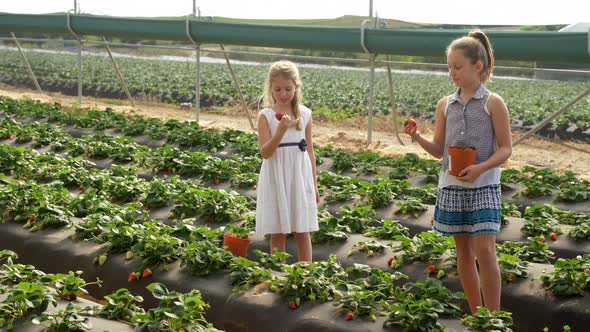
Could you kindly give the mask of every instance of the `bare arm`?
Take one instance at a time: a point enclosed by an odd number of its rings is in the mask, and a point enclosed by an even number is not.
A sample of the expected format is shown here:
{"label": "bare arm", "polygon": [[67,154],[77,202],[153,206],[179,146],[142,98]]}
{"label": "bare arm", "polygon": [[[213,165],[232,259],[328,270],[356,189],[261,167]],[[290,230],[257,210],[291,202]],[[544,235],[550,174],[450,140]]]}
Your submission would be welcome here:
{"label": "bare arm", "polygon": [[272,136],[268,122],[266,116],[260,112],[258,116],[258,128],[259,148],[261,155],[263,159],[267,159],[271,157],[274,153],[281,141],[285,133],[289,126],[294,125],[294,121],[290,119],[289,115],[284,115],[281,120],[275,136]]}
{"label": "bare arm", "polygon": [[495,94],[491,94],[488,103],[488,109],[490,113],[493,126],[496,138],[497,149],[493,155],[487,160],[479,165],[481,166],[483,171],[499,166],[505,162],[512,155],[512,140],[510,128],[509,112],[505,103],[501,97]]}
{"label": "bare arm", "polygon": [[403,130],[408,134],[425,150],[434,157],[439,159],[443,157],[445,142],[446,118],[444,113],[447,103],[447,98],[445,97],[440,99],[437,105],[436,112],[436,119],[433,139],[432,141],[428,140],[420,135],[415,125],[413,128],[407,127]]}
{"label": "bare arm", "polygon": [[311,164],[314,186],[316,194],[316,203],[319,203],[319,193],[317,181],[316,166],[315,153],[313,148],[312,131],[313,124],[312,123],[312,119],[311,116],[305,129],[305,138],[307,145],[307,151]]}

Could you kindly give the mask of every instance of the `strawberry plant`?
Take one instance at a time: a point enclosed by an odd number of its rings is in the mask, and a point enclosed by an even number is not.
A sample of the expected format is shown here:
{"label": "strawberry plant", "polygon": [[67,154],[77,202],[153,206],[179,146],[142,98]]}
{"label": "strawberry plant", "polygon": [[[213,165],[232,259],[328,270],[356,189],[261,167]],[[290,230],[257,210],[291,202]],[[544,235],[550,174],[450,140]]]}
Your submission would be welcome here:
{"label": "strawberry plant", "polygon": [[423,205],[420,199],[411,197],[407,197],[404,201],[399,201],[395,204],[401,208],[394,213],[401,214],[410,215],[416,218],[421,214],[427,210],[427,206]]}
{"label": "strawberry plant", "polygon": [[56,292],[62,300],[71,301],[75,300],[77,296],[89,294],[88,292],[84,287],[91,285],[96,285],[101,288],[102,282],[99,278],[93,282],[87,282],[80,277],[84,271],[79,271],[73,272],[71,271],[67,274],[57,274],[47,275],[42,278],[42,281],[47,283],[50,282],[54,284]]}
{"label": "strawberry plant", "polygon": [[417,301],[397,303],[393,304],[388,307],[388,311],[390,312],[384,325],[387,326],[393,325],[402,327],[404,331],[413,332],[426,332],[445,331],[446,329],[437,321],[440,314],[444,312],[443,306],[439,301],[432,299],[425,299]]}
{"label": "strawberry plant", "polygon": [[502,311],[496,311],[492,312],[483,307],[478,307],[477,312],[472,315],[468,315],[463,318],[463,324],[467,326],[474,331],[489,331],[508,332],[512,332],[511,326],[513,325],[512,315],[510,312]]}
{"label": "strawberry plant", "polygon": [[364,290],[359,286],[348,284],[348,289],[346,292],[342,293],[338,291],[334,291],[334,296],[333,305],[340,306],[348,311],[350,316],[345,320],[351,320],[351,317],[360,316],[368,316],[370,320],[375,321],[377,315],[385,315],[381,308],[386,305],[385,299],[385,295],[378,291],[374,290]]}
{"label": "strawberry plant", "polygon": [[572,229],[570,230],[569,235],[569,236],[578,241],[586,241],[590,240],[590,222],[585,222],[576,226]]}
{"label": "strawberry plant", "polygon": [[105,296],[106,305],[101,308],[98,316],[110,320],[124,320],[129,321],[136,315],[145,313],[144,309],[137,304],[143,302],[143,298],[140,296],[135,296],[129,292],[129,290],[125,288],[121,288],[114,292]]}
{"label": "strawberry plant", "polygon": [[562,229],[558,227],[558,221],[553,218],[538,218],[527,218],[525,224],[521,228],[521,232],[526,235],[531,236],[539,235],[543,235],[547,236],[552,233],[563,234]]}
{"label": "strawberry plant", "polygon": [[399,246],[394,248],[394,250],[403,252],[400,258],[395,260],[396,266],[397,268],[403,264],[418,261],[427,262],[442,258],[440,257],[449,251],[454,252],[454,240],[450,237],[446,237],[432,231],[428,232],[422,232],[416,235],[411,239],[404,236],[397,236],[394,238],[400,242]]}
{"label": "strawberry plant", "polygon": [[323,198],[326,203],[332,203],[345,201],[352,198],[354,194],[358,193],[360,189],[366,186],[361,180],[355,179],[329,172],[321,171],[318,176],[318,188]]}
{"label": "strawberry plant", "polygon": [[399,221],[393,220],[382,220],[382,223],[378,226],[373,226],[368,228],[364,235],[365,236],[376,237],[382,239],[394,240],[396,236],[409,236],[409,229],[401,224]]}
{"label": "strawberry plant", "polygon": [[266,253],[256,249],[253,251],[257,258],[258,263],[263,267],[271,269],[275,271],[283,271],[284,269],[286,260],[292,256],[287,253],[276,250],[271,254]]}
{"label": "strawberry plant", "polygon": [[586,255],[570,259],[558,258],[554,265],[555,270],[553,272],[545,273],[540,277],[544,288],[549,291],[558,296],[568,297],[571,296],[583,296],[586,291],[590,290],[590,273],[586,271],[590,271],[590,256]]}
{"label": "strawberry plant", "polygon": [[331,255],[329,260],[320,262],[301,262],[291,265],[285,266],[286,275],[276,276],[273,278],[270,289],[280,293],[286,298],[288,302],[292,302],[298,307],[301,300],[308,299],[312,301],[326,301],[332,299],[332,295],[336,284],[341,280],[346,279],[346,273],[337,261],[335,256]]}
{"label": "strawberry plant", "polygon": [[383,253],[388,246],[374,240],[370,240],[366,241],[360,241],[354,244],[348,254],[349,256],[353,254],[356,250],[367,253],[367,256],[374,257],[376,253]]}
{"label": "strawberry plant", "polygon": [[136,324],[136,331],[146,332],[169,331],[205,331],[212,332],[217,330],[213,328],[211,324],[207,322],[204,316],[205,311],[209,308],[208,304],[202,300],[201,292],[198,290],[192,290],[187,293],[180,293],[168,290],[163,284],[157,283],[153,283],[147,286],[155,298],[159,300],[159,306],[148,310],[147,312],[135,314],[132,319],[132,323]]}
{"label": "strawberry plant", "polygon": [[503,225],[507,225],[509,221],[505,218],[507,217],[513,217],[520,218],[521,214],[516,204],[510,203],[503,201],[501,203],[502,214],[501,219],[501,224]]}
{"label": "strawberry plant", "polygon": [[185,242],[169,234],[173,229],[156,221],[143,222],[144,227],[138,228],[136,234],[137,242],[129,249],[133,254],[143,258],[142,263],[144,267],[155,268],[163,263],[163,269],[167,270],[169,264],[177,260],[180,252],[185,245]]}
{"label": "strawberry plant", "polygon": [[529,263],[520,259],[520,258],[512,255],[506,254],[498,254],[498,263],[500,268],[501,276],[503,282],[511,282],[518,278],[527,278],[527,270]]}
{"label": "strawberry plant", "polygon": [[496,247],[497,254],[500,255],[505,254],[517,257],[523,261],[541,263],[547,263],[554,258],[554,253],[549,250],[549,246],[547,244],[529,237],[530,242],[518,242],[506,241],[502,243],[498,243]]}
{"label": "strawberry plant", "polygon": [[[145,198],[145,206],[151,208],[159,208],[168,205],[171,201],[173,197],[175,184],[170,182],[159,179],[155,179],[149,183],[149,187],[147,191]],[[176,179],[172,181],[176,182]]]}
{"label": "strawberry plant", "polygon": [[95,312],[95,308],[88,306],[81,308],[70,303],[69,302],[65,309],[57,312],[44,312],[31,318],[31,322],[36,325],[40,325],[45,327],[45,331],[51,332],[72,331],[79,331],[90,330],[92,329],[92,325],[88,316],[94,316]]}
{"label": "strawberry plant", "polygon": [[323,243],[337,241],[345,241],[348,237],[348,235],[351,231],[350,227],[345,225],[340,224],[339,219],[331,215],[326,211],[322,212],[321,210],[318,214],[318,220],[319,230],[315,232],[311,233],[311,238],[313,243]]}
{"label": "strawberry plant", "polygon": [[407,188],[408,196],[413,197],[419,200],[424,204],[428,204],[433,205],[436,203],[438,188],[432,184],[428,184],[424,187],[420,188]]}
{"label": "strawberry plant", "polygon": [[269,269],[260,267],[258,263],[242,257],[234,257],[229,264],[230,274],[230,278],[234,292],[248,290],[253,285],[272,279],[272,274]]}
{"label": "strawberry plant", "polygon": [[369,206],[362,206],[353,208],[349,206],[345,206],[340,209],[341,216],[339,219],[339,224],[344,225],[349,227],[351,231],[357,233],[361,233],[365,232],[370,225],[377,222],[371,217],[376,216],[376,211]]}
{"label": "strawberry plant", "polygon": [[181,266],[186,266],[194,275],[206,275],[227,268],[231,260],[234,256],[229,252],[207,241],[203,241],[196,243],[191,243],[180,251]]}
{"label": "strawberry plant", "polygon": [[590,182],[585,180],[580,182],[571,182],[560,186],[560,191],[557,196],[557,199],[566,202],[582,202],[590,200]]}
{"label": "strawberry plant", "polygon": [[57,302],[54,298],[55,291],[47,286],[26,282],[22,282],[5,292],[6,298],[0,304],[0,328],[7,327],[8,330],[12,330],[17,321],[26,319],[31,316],[42,314],[50,305],[57,306]]}
{"label": "strawberry plant", "polygon": [[366,189],[365,193],[368,200],[369,205],[374,208],[379,208],[384,207],[390,204],[398,195],[402,193],[403,189],[409,186],[409,183],[406,181],[394,180],[390,180],[385,178],[381,178],[373,182],[373,184]]}

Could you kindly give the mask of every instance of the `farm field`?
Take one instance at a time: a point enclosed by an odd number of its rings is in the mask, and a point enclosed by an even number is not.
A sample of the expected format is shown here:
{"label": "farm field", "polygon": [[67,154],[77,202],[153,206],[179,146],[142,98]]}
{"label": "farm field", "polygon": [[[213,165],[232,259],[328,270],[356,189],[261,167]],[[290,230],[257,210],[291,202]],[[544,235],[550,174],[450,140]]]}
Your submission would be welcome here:
{"label": "farm field", "polygon": [[[67,111],[60,105],[1,98],[0,103],[0,173],[4,174],[0,199],[4,224],[0,225],[3,248],[17,252],[23,261],[49,273],[83,270],[86,280],[104,279],[103,287],[87,287],[92,296],[101,297],[123,286],[144,297],[146,307],[158,306],[144,286],[155,280],[180,293],[200,289],[204,301],[212,305],[204,316],[218,328],[230,331],[245,328],[268,330],[273,317],[283,316],[282,329],[347,331],[362,329],[376,331],[422,326],[425,331],[448,329],[452,331],[464,330],[461,319],[465,304],[459,293],[452,242],[429,231],[439,169],[438,162],[409,153],[393,158],[369,152],[348,152],[326,145],[317,147],[321,203],[320,230],[314,234],[314,264],[289,265],[294,258],[265,254],[269,240],[254,236],[247,255],[250,260],[237,258],[222,248],[223,227],[252,228],[256,180],[260,164],[255,134],[235,129],[208,131],[191,122],[151,119],[100,109]],[[512,313],[516,331],[538,331],[547,326],[554,332],[569,324],[575,332],[588,325],[590,255],[590,183],[574,173],[539,167],[517,167],[503,171],[505,224],[497,242],[504,283],[503,308]],[[483,331],[491,318],[485,312],[470,321]],[[150,268],[154,275],[128,282],[132,274]],[[504,325],[510,325],[510,316],[501,316]]]}
{"label": "farm field", "polygon": [[[353,116],[365,115],[369,85],[367,71],[301,68],[306,103],[315,113],[334,119],[349,118]],[[174,103],[194,101],[194,83],[195,67],[191,57],[186,62],[127,58],[116,59],[128,83],[130,91],[136,98]],[[588,82],[498,79],[489,84],[489,88],[503,97],[510,109],[512,118],[520,127],[533,125],[557,110],[590,86]],[[454,89],[447,76],[440,76],[394,73],[397,110],[403,114],[428,119],[432,117],[437,100],[442,96],[452,93]],[[70,94],[77,94],[77,64],[75,55],[28,52],[29,61],[42,87],[50,91],[60,91]],[[125,98],[121,88],[109,59],[103,56],[85,56],[83,63],[83,94],[111,98]],[[223,106],[236,104],[238,99],[230,74],[224,64],[202,63],[202,80],[201,103],[205,106]],[[579,135],[590,130],[590,102],[587,97],[553,122],[553,128],[565,136]],[[256,110],[267,65],[235,65],[235,71],[248,102]],[[20,86],[32,86],[17,52],[5,50],[0,52],[0,82]],[[387,115],[390,111],[388,83],[385,72],[376,72],[376,112]],[[571,127],[572,133],[566,131]]]}

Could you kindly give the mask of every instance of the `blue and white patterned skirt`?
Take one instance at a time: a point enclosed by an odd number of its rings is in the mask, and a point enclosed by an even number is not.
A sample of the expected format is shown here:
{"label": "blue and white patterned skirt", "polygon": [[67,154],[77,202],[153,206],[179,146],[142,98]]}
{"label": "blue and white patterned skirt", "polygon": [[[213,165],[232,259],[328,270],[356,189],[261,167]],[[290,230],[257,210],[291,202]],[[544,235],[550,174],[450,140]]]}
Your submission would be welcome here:
{"label": "blue and white patterned skirt", "polygon": [[468,188],[456,186],[451,186],[440,188],[438,193],[435,211],[433,229],[438,232],[444,235],[465,235],[496,234],[500,231],[501,221],[501,190],[499,184],[495,184],[478,188]]}

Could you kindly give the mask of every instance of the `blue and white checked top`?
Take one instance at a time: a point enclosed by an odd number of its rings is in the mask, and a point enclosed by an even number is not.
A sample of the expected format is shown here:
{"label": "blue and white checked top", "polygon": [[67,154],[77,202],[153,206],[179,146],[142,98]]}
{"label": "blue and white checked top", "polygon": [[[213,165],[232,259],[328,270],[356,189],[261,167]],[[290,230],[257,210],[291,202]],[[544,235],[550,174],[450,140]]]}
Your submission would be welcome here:
{"label": "blue and white checked top", "polygon": [[464,106],[460,97],[460,89],[448,97],[447,104],[445,111],[446,124],[445,137],[445,145],[442,163],[442,167],[438,186],[441,188],[453,185],[471,188],[477,188],[500,183],[501,172],[500,167],[494,167],[481,174],[475,181],[471,183],[458,180],[455,176],[450,175],[448,171],[449,167],[448,147],[462,145],[471,146],[475,146],[478,150],[476,162],[478,164],[487,160],[493,155],[497,148],[496,138],[490,114],[487,108],[487,104],[490,92],[482,83],[472,98]]}

